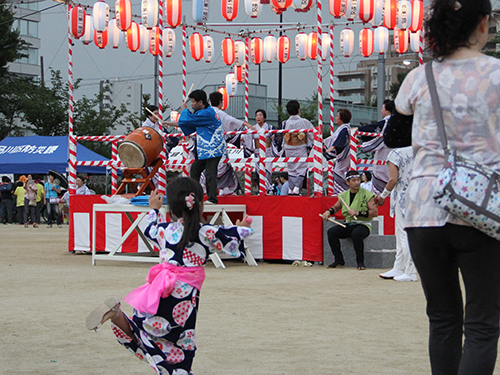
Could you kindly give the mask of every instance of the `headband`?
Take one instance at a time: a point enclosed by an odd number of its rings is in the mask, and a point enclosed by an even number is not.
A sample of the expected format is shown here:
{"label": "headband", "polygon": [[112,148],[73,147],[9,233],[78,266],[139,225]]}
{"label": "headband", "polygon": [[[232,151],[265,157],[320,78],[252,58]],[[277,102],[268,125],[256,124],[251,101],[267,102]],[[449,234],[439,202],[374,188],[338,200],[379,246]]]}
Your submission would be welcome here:
{"label": "headband", "polygon": [[346,177],[346,181],[352,178],[357,177],[359,178],[361,176],[358,174],[356,175],[351,175]]}

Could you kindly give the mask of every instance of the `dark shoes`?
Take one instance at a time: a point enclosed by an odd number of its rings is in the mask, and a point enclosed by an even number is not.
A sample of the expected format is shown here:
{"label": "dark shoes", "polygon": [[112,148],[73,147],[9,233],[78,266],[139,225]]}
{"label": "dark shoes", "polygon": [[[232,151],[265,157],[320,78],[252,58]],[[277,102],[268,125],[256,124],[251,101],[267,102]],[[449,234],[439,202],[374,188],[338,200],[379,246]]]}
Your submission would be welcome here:
{"label": "dark shoes", "polygon": [[336,268],[337,266],[342,267],[345,265],[345,261],[344,260],[340,261],[336,260],[334,262],[329,265],[328,264],[328,268]]}
{"label": "dark shoes", "polygon": [[366,270],[366,268],[363,262],[361,262],[357,264],[357,269],[360,270]]}

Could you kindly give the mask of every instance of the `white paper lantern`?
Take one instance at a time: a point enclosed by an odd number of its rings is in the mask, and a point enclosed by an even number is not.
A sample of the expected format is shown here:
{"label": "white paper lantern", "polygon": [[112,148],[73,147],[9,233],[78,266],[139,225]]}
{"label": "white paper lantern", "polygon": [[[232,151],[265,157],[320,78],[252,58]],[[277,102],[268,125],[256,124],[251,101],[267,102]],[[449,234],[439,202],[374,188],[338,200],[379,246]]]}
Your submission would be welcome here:
{"label": "white paper lantern", "polygon": [[209,1],[207,0],[192,0],[192,17],[194,22],[200,25],[205,23],[208,21],[209,9]]}
{"label": "white paper lantern", "polygon": [[157,0],[142,0],[142,23],[145,27],[150,29],[158,24],[158,14],[159,8],[158,10],[159,5]]}
{"label": "white paper lantern", "polygon": [[410,45],[413,52],[418,53],[420,52],[420,38],[422,34],[423,36],[423,31],[421,30],[419,31],[410,33]]}
{"label": "white paper lantern", "polygon": [[342,52],[345,57],[349,57],[353,52],[354,48],[354,40],[355,36],[353,31],[349,28],[343,29],[340,35],[340,44],[341,50]]}
{"label": "white paper lantern", "polygon": [[293,0],[292,7],[296,9],[294,10],[297,12],[307,12],[316,5],[316,0]]}
{"label": "white paper lantern", "polygon": [[269,63],[270,63],[276,59],[276,39],[273,35],[269,34],[264,39],[264,60],[265,60]]}
{"label": "white paper lantern", "polygon": [[348,21],[353,21],[357,14],[357,1],[359,0],[347,0],[346,4],[346,8],[345,17],[346,17]]}
{"label": "white paper lantern", "polygon": [[374,0],[374,10],[373,17],[370,21],[374,28],[375,28],[382,25],[383,23],[384,16],[385,0]]}
{"label": "white paper lantern", "polygon": [[330,57],[331,45],[330,46],[331,42],[330,35],[329,33],[323,33],[322,36],[322,60],[324,61]]}
{"label": "white paper lantern", "polygon": [[115,49],[119,47],[123,40],[123,33],[117,26],[117,22],[115,18],[113,18],[113,19],[109,21],[108,34],[108,40],[110,45]]}
{"label": "white paper lantern", "polygon": [[143,54],[150,50],[149,49],[150,43],[150,30],[145,27],[143,24],[139,25],[140,31],[140,44],[139,51],[142,55]]}
{"label": "white paper lantern", "polygon": [[85,28],[85,32],[83,36],[79,39],[83,42],[83,44],[87,45],[91,43],[93,40],[94,32],[92,15],[86,14]]}
{"label": "white paper lantern", "polygon": [[252,18],[256,18],[257,17],[261,14],[262,10],[262,5],[260,0],[245,0],[245,10],[248,15]]}
{"label": "white paper lantern", "polygon": [[295,45],[297,58],[301,60],[305,60],[307,58],[308,40],[308,35],[302,32],[301,32],[296,35],[295,40]]}
{"label": "white paper lantern", "polygon": [[203,36],[204,50],[204,54],[203,58],[205,62],[210,63],[213,56],[214,50],[214,42],[212,37],[207,34]]}
{"label": "white paper lantern", "polygon": [[164,29],[163,30],[163,46],[164,56],[166,57],[170,57],[173,55],[175,48],[176,38],[174,30],[170,28],[166,28]]}
{"label": "white paper lantern", "polygon": [[375,29],[374,34],[375,50],[380,54],[387,52],[388,46],[389,30],[386,28],[381,26]]}
{"label": "white paper lantern", "polygon": [[400,0],[398,6],[398,28],[401,30],[405,30],[410,28],[412,20],[412,6],[410,1],[408,0]]}
{"label": "white paper lantern", "polygon": [[109,8],[108,4],[103,1],[97,1],[93,6],[93,10],[92,15],[94,24],[93,25],[95,31],[102,32],[108,29],[109,17]]}
{"label": "white paper lantern", "polygon": [[245,64],[245,43],[242,41],[236,41],[235,44],[235,55],[234,64],[240,66]]}
{"label": "white paper lantern", "polygon": [[227,92],[229,96],[235,96],[237,93],[237,81],[236,77],[234,73],[230,73],[228,74],[227,74],[225,79],[226,87]]}

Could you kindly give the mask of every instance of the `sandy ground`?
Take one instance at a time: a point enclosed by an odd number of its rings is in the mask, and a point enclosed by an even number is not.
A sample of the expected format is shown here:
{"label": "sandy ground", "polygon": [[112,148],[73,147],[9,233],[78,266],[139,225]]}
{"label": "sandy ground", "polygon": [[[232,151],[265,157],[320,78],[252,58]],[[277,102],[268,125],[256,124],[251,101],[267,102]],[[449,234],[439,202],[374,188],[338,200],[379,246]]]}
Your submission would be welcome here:
{"label": "sandy ground", "polygon": [[[211,263],[207,267],[207,277],[201,293],[201,301],[197,326],[198,349],[193,368],[195,375],[244,375],[413,374],[430,374],[427,353],[427,322],[421,283],[400,283],[379,279],[380,270],[330,269],[319,266],[307,268],[261,262],[258,267],[249,267],[237,261],[226,262],[227,268],[223,270],[215,269]],[[147,364],[138,360],[116,342],[108,323],[97,333],[85,329],[84,322],[88,313],[111,295],[121,299],[132,289],[142,284],[150,264],[100,261],[94,268],[89,255],[73,255],[67,252],[68,228],[37,229],[0,225],[1,250],[0,275],[1,280],[0,327],[4,336],[0,343],[0,374],[47,375],[70,374],[154,374]],[[123,303],[124,312],[131,313],[131,307]],[[499,365],[495,374],[500,374]]]}

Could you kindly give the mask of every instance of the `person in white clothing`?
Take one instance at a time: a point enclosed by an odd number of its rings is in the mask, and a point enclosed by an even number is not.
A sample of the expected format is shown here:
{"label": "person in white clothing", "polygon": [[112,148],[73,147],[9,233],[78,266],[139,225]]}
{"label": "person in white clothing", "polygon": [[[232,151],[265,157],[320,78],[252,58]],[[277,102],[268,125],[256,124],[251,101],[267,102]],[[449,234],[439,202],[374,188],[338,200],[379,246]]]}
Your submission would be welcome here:
{"label": "person in white clothing", "polygon": [[393,279],[396,281],[416,281],[418,280],[415,266],[410,253],[408,239],[405,229],[405,207],[406,191],[408,187],[413,167],[413,151],[411,145],[409,147],[394,149],[390,152],[387,159],[389,171],[389,180],[382,194],[376,196],[376,202],[379,206],[384,204],[386,198],[390,195],[390,215],[395,218],[396,246],[396,257],[393,268],[389,271],[378,275],[384,279]]}
{"label": "person in white clothing", "polygon": [[[286,158],[303,158],[307,157],[310,149],[312,149],[314,137],[312,132],[306,133],[285,133],[284,139],[285,143],[284,147]],[[289,181],[289,195],[299,195],[307,172],[307,162],[287,162]],[[300,103],[296,100],[291,100],[286,105],[287,111],[290,116],[285,122],[282,128],[287,130],[298,129],[314,129],[312,123],[307,119],[300,117]]]}

